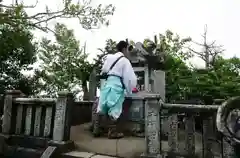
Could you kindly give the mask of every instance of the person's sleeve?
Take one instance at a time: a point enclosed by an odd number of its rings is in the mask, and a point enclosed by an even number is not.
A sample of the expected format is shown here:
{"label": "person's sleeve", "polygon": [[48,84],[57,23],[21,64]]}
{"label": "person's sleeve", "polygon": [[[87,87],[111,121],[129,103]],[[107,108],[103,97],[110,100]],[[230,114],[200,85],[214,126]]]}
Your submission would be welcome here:
{"label": "person's sleeve", "polygon": [[130,62],[128,62],[130,61],[126,59],[125,62],[123,69],[123,82],[125,86],[127,94],[131,94],[132,93],[132,89],[135,88],[136,88],[137,84],[137,78],[134,71],[132,66]]}
{"label": "person's sleeve", "polygon": [[104,72],[105,72],[109,71],[107,69],[107,63],[109,56],[110,55],[107,55],[104,60],[104,63],[102,67],[101,74]]}

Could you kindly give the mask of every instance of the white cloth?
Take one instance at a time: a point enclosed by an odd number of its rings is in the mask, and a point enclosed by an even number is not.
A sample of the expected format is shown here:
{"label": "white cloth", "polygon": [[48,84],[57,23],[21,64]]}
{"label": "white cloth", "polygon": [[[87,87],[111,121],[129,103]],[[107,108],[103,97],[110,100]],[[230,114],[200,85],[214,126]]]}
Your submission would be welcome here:
{"label": "white cloth", "polygon": [[135,74],[132,66],[129,60],[125,57],[121,58],[110,71],[109,70],[112,64],[121,56],[124,56],[123,53],[119,52],[118,53],[112,54],[107,55],[102,68],[102,72],[108,72],[109,71],[109,75],[115,75],[119,76],[123,78],[123,82],[126,89],[127,94],[131,94],[133,88],[136,88],[137,84],[137,78]]}

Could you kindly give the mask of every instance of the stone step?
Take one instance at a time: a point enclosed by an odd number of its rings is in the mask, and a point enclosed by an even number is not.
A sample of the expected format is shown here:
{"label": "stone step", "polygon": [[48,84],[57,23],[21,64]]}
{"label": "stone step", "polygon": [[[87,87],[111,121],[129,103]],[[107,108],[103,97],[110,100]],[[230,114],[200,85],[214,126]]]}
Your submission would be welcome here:
{"label": "stone step", "polygon": [[76,151],[72,151],[67,153],[62,154],[62,158],[117,158],[115,157],[103,155],[98,154],[89,152]]}

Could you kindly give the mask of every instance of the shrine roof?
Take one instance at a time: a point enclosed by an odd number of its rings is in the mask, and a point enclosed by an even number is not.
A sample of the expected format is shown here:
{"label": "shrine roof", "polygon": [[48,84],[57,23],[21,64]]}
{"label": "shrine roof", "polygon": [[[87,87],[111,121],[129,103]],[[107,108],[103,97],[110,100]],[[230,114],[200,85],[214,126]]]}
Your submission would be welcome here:
{"label": "shrine roof", "polygon": [[142,43],[138,42],[139,43],[136,43],[132,49],[131,49],[129,53],[129,57],[128,57],[131,63],[134,64],[145,64],[150,65],[148,64],[155,65],[159,63],[161,63],[160,58],[160,56],[155,53],[156,50],[151,51],[147,51],[143,46]]}

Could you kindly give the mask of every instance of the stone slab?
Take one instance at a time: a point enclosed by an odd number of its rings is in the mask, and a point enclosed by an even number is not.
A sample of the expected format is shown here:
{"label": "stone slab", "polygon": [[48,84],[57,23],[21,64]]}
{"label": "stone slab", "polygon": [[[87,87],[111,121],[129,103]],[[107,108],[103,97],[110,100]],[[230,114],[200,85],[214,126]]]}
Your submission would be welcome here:
{"label": "stone slab", "polygon": [[73,126],[71,129],[71,138],[75,143],[76,149],[80,151],[84,151],[96,153],[105,155],[125,157],[126,158],[135,156],[135,154],[139,156],[144,150],[145,145],[144,144],[144,138],[130,137],[123,138],[118,140],[103,138],[94,138],[88,130],[88,128],[90,124],[82,124],[84,125],[77,126]]}

